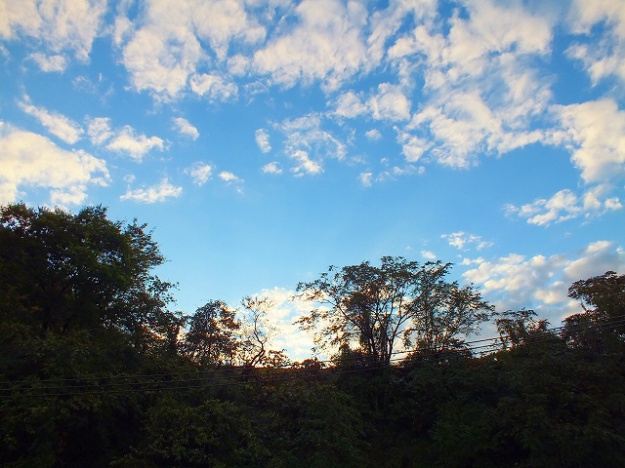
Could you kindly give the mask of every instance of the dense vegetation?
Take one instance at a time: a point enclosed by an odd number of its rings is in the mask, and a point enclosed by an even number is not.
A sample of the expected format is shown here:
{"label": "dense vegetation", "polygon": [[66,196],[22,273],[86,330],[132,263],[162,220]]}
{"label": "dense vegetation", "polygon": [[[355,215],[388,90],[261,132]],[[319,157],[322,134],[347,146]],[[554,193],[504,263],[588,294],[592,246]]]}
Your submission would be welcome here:
{"label": "dense vegetation", "polygon": [[[210,301],[190,316],[168,310],[172,285],[159,280],[151,271],[164,260],[145,225],[109,221],[104,207],[88,207],[76,214],[13,205],[2,208],[0,235],[0,461],[3,466],[188,466],[328,467],[371,466],[407,467],[570,466],[623,466],[625,462],[625,276],[610,272],[572,284],[569,295],[582,303],[584,312],[567,319],[565,326],[555,330],[529,310],[497,312],[473,289],[445,280],[451,265],[438,262],[423,264],[385,256],[379,265],[363,264],[330,269],[317,280],[297,287],[300,295],[319,304],[299,321],[301,326],[317,332],[319,346],[336,353],[329,363],[312,359],[292,364],[282,351],[268,349],[267,302],[248,296],[237,310],[218,300]],[[495,322],[501,336],[496,343],[467,341],[466,335],[488,320]]]}

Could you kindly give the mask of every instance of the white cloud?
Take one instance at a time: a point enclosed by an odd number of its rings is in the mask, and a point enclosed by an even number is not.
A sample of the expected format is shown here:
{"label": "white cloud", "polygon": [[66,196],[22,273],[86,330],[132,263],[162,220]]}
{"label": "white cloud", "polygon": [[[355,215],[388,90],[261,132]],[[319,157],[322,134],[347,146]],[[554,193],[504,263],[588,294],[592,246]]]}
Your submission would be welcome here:
{"label": "white cloud", "polygon": [[382,135],[378,129],[372,129],[364,133],[366,137],[366,138],[372,141],[377,141],[381,139]]}
{"label": "white cloud", "polygon": [[617,197],[606,198],[601,186],[594,189],[586,191],[581,198],[568,189],[560,190],[549,199],[538,199],[531,203],[517,207],[513,205],[506,205],[506,214],[515,214],[522,218],[527,218],[528,224],[547,226],[553,223],[557,223],[576,218],[582,215],[586,217],[601,215],[607,212],[622,209],[622,204]]}
{"label": "white cloud", "polygon": [[[606,0],[574,0],[569,19],[570,27],[574,33],[590,36],[601,35],[590,44],[582,42],[571,45],[567,51],[567,55],[571,58],[579,60],[583,63],[594,84],[610,76],[616,76],[620,81],[625,82],[625,5],[622,1]],[[599,31],[592,28],[602,23],[606,28],[597,28]]]}
{"label": "white cloud", "polygon": [[371,187],[373,183],[372,180],[373,176],[373,172],[364,172],[359,175],[359,179],[362,185],[366,187]]}
{"label": "white cloud", "polygon": [[234,185],[238,193],[243,194],[244,192],[243,186],[244,180],[239,177],[233,173],[228,171],[223,171],[219,173],[218,177],[229,185]]}
{"label": "white cloud", "polygon": [[484,241],[481,236],[466,233],[463,231],[460,231],[449,234],[445,234],[440,237],[446,239],[450,245],[460,250],[463,250],[470,245],[475,245],[476,250],[482,250],[486,248],[490,247],[494,244],[492,242]]}
{"label": "white cloud", "polygon": [[88,127],[87,132],[93,145],[101,145],[108,140],[113,137],[113,133],[110,126],[110,119],[103,117],[99,117],[95,118],[88,118],[87,122]]}
{"label": "white cloud", "polygon": [[2,168],[0,175],[0,203],[14,202],[26,194],[19,189],[36,188],[50,189],[50,203],[64,206],[83,203],[87,196],[88,185],[107,185],[109,175],[106,162],[83,151],[67,151],[60,148],[44,136],[14,128],[5,123],[0,122],[0,145],[3,149],[0,153],[0,164]]}
{"label": "white cloud", "polygon": [[[121,33],[115,36],[121,42],[128,38],[123,47],[123,62],[130,74],[133,87],[137,90],[149,90],[161,99],[168,100],[175,98],[189,86],[196,94],[207,95],[210,99],[229,99],[236,96],[236,86],[218,75],[197,73],[199,67],[211,61],[212,52],[219,63],[226,59],[230,43],[234,40],[253,45],[265,37],[264,28],[246,14],[243,3],[233,0],[217,0],[210,2],[199,0],[158,0],[149,3],[137,22],[137,29],[128,31],[127,21],[119,21]],[[210,48],[205,49],[202,44],[209,44]]]}
{"label": "white cloud", "polygon": [[383,83],[378,86],[378,93],[369,100],[368,105],[371,110],[374,119],[379,120],[401,121],[410,119],[410,114],[411,102],[405,95],[401,88],[387,83]]}
{"label": "white cloud", "polygon": [[609,99],[598,100],[566,106],[554,106],[554,112],[559,116],[564,131],[568,136],[569,148],[572,152],[572,160],[576,167],[581,170],[581,175],[585,183],[605,183],[625,177],[625,112],[619,110],[617,104]]}
{"label": "white cloud", "polygon": [[266,130],[262,129],[258,129],[255,133],[255,139],[258,146],[262,153],[266,153],[271,151],[271,146],[269,140],[269,135]]}
{"label": "white cloud", "polygon": [[421,252],[421,256],[426,260],[430,261],[432,260],[436,260],[437,258],[436,254],[430,251],[426,250],[422,250]]}
{"label": "white cloud", "polygon": [[297,164],[292,170],[298,176],[305,174],[316,174],[322,172],[322,161],[329,158],[343,160],[348,152],[346,146],[329,132],[321,128],[321,117],[315,113],[294,119],[287,119],[276,127],[286,135],[285,154]]}
{"label": "white cloud", "polygon": [[335,103],[335,109],[334,114],[340,117],[353,118],[364,114],[368,112],[367,106],[363,103],[358,95],[352,91],[348,91],[348,92],[340,94]]}
{"label": "white cloud", "polygon": [[67,63],[61,52],[67,51],[83,62],[88,60],[93,41],[101,31],[101,24],[107,5],[107,0],[75,0],[70,2],[57,0],[38,1],[34,0],[5,0],[0,5],[0,38],[8,40],[16,39],[20,36],[30,36],[42,42],[46,53],[36,53],[31,56],[43,71],[61,71],[66,67]]}
{"label": "white cloud", "polygon": [[272,327],[274,332],[270,338],[268,345],[271,349],[280,350],[285,349],[289,357],[294,361],[301,361],[310,357],[314,342],[314,333],[310,331],[303,331],[293,323],[301,316],[308,313],[314,306],[296,297],[294,291],[276,287],[271,289],[263,289],[258,296],[267,299],[272,305],[267,311],[267,318]]}
{"label": "white cloud", "polygon": [[141,188],[133,190],[129,188],[125,194],[119,197],[122,200],[128,200],[140,203],[150,204],[158,202],[163,202],[172,198],[178,198],[182,193],[182,187],[175,186],[169,182],[167,178],[165,178],[158,184],[145,188]]}
{"label": "white cloud", "polygon": [[47,72],[63,72],[66,68],[68,64],[67,58],[65,56],[57,54],[55,55],[47,56],[41,53],[32,53],[29,57],[36,63],[42,71]]}
{"label": "white cloud", "polygon": [[56,112],[50,112],[44,108],[35,106],[30,103],[28,97],[24,101],[19,103],[20,108],[26,113],[34,117],[51,133],[60,139],[67,143],[72,144],[76,143],[81,137],[83,130],[77,123],[66,117]]}
{"label": "white cloud", "polygon": [[547,256],[537,255],[529,258],[515,253],[489,262],[482,258],[462,263],[474,266],[462,275],[466,280],[479,286],[485,298],[495,302],[499,310],[527,308],[534,308],[541,314],[556,324],[567,315],[579,311],[579,307],[567,297],[568,287],[575,281],[604,273],[609,270],[618,271],[625,271],[625,251],[613,241],[598,241],[589,244],[577,252]]}
{"label": "white cloud", "polygon": [[314,161],[310,159],[309,155],[306,151],[300,150],[296,150],[289,155],[296,162],[296,166],[291,169],[295,175],[300,176],[306,174],[315,175],[323,172],[323,168],[319,163]]}
{"label": "white cloud", "polygon": [[185,170],[186,173],[189,174],[195,184],[200,186],[205,184],[212,176],[213,168],[210,164],[208,164],[201,162],[196,162],[190,167]]}
{"label": "white cloud", "polygon": [[276,174],[280,174],[284,171],[279,167],[278,163],[274,161],[267,164],[263,166],[262,171],[263,173]]}
{"label": "white cloud", "polygon": [[173,124],[174,122],[174,127],[180,134],[188,136],[194,140],[196,140],[199,136],[199,132],[196,127],[192,125],[189,121],[181,117],[172,118]]}
{"label": "white cloud", "polygon": [[134,129],[127,125],[115,134],[110,142],[106,146],[109,150],[128,155],[133,159],[140,162],[147,153],[156,148],[162,152],[165,148],[165,142],[160,138],[155,136],[149,137],[143,134],[137,135]]}
{"label": "white cloud", "polygon": [[209,98],[209,100],[220,101],[228,101],[236,98],[238,94],[238,88],[235,83],[217,74],[194,74],[191,78],[189,82],[191,90],[197,94]]}
{"label": "white cloud", "polygon": [[233,173],[228,171],[223,171],[219,173],[219,178],[224,181],[227,182],[239,182],[242,180]]}
{"label": "white cloud", "polygon": [[253,67],[258,73],[270,75],[270,80],[275,83],[290,87],[301,81],[308,83],[321,80],[323,86],[329,89],[336,89],[347,79],[364,67],[367,62],[367,56],[363,32],[367,19],[366,7],[359,2],[351,1],[346,4],[335,0],[303,0],[294,10],[295,18],[283,21],[284,29],[278,31],[276,36],[270,39],[265,47],[254,54]]}

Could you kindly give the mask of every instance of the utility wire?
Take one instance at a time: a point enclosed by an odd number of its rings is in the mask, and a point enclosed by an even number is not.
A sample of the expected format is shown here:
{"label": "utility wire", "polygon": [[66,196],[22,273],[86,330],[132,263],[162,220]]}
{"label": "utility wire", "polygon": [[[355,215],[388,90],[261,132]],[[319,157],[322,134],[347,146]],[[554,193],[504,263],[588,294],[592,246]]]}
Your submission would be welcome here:
{"label": "utility wire", "polygon": [[[197,375],[197,373],[187,372],[160,374],[147,374],[103,377],[100,379],[128,379],[124,381],[78,385],[0,388],[0,394],[9,395],[17,391],[27,392],[18,396],[33,397],[52,397],[86,395],[96,395],[120,393],[196,389],[278,382],[302,379],[302,375],[277,378],[241,380],[222,382],[223,376],[217,374],[216,370],[200,372],[208,375],[213,374],[211,377],[175,378],[176,376]],[[438,349],[434,348],[399,351],[390,353],[395,356],[400,354],[417,353],[410,357],[410,363],[432,357],[441,359],[466,358],[467,352],[481,356],[502,350],[503,344],[497,342],[498,338],[487,338],[464,343],[478,343],[488,341],[493,343],[454,349]],[[337,371],[342,375],[384,369],[388,367],[385,363],[367,361],[367,355],[342,360],[343,364],[346,360],[361,361],[366,367],[361,366],[344,369],[330,368],[312,369],[304,378]],[[584,330],[612,328],[625,325],[625,316],[617,316],[602,322],[577,327],[577,331]],[[0,384],[6,385],[43,383],[48,384],[86,380],[95,380],[99,377],[88,378],[27,380],[23,381],[0,382]],[[565,327],[556,327],[546,330],[543,336],[533,337],[532,343],[552,340],[556,335],[552,333]],[[243,376],[242,368],[221,369],[239,378]],[[276,370],[285,373],[300,372],[297,368],[284,368]],[[405,358],[391,358],[388,363],[405,362]],[[61,393],[43,392],[40,390],[65,390]],[[135,377],[147,377],[148,381],[138,381]],[[266,368],[251,369],[252,373],[264,370]],[[166,380],[154,380],[154,377],[166,377]],[[122,387],[125,386],[135,387],[115,389],[110,387]],[[104,386],[105,390],[96,390]],[[319,363],[332,361],[315,361]],[[180,386],[191,383],[198,384]],[[28,391],[40,392],[34,394]]]}

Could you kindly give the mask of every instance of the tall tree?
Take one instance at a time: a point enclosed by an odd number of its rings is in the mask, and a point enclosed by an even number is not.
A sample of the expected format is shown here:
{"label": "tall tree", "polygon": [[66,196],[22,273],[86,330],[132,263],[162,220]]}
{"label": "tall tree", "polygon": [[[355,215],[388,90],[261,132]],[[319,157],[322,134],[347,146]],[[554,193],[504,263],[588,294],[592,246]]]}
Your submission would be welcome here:
{"label": "tall tree", "polygon": [[564,337],[573,344],[585,347],[592,347],[611,348],[618,351],[625,343],[625,275],[618,275],[613,271],[609,271],[601,275],[574,282],[569,289],[569,297],[578,300],[584,311],[583,313],[575,314],[565,319]]}
{"label": "tall tree", "polygon": [[459,286],[457,282],[449,282],[445,279],[452,264],[437,262],[422,264],[399,257],[382,257],[380,266],[374,266],[367,262],[338,269],[332,266],[315,281],[299,284],[297,289],[300,298],[320,305],[296,321],[302,329],[316,329],[316,342],[321,349],[326,349],[357,346],[370,360],[388,365],[399,342],[406,346],[441,349],[455,344],[459,338],[476,330],[479,324],[489,319],[493,310],[472,286]]}
{"label": "tall tree", "polygon": [[138,346],[148,338],[161,337],[174,317],[165,307],[171,299],[169,291],[172,285],[162,281],[150,272],[153,268],[163,263],[164,259],[146,226],[136,223],[125,224],[108,220],[106,209],[100,206],[82,208],[77,214],[44,208],[34,209],[21,205],[8,205],[0,210],[0,313],[3,319],[20,323],[43,337],[50,333],[65,335],[77,330],[93,331],[103,328],[114,329],[132,336]]}
{"label": "tall tree", "polygon": [[191,317],[189,330],[185,337],[184,349],[191,357],[202,365],[207,366],[233,362],[241,342],[237,339],[236,333],[241,327],[240,323],[236,318],[236,310],[231,309],[223,301],[215,300],[207,303],[196,310],[195,314]]}

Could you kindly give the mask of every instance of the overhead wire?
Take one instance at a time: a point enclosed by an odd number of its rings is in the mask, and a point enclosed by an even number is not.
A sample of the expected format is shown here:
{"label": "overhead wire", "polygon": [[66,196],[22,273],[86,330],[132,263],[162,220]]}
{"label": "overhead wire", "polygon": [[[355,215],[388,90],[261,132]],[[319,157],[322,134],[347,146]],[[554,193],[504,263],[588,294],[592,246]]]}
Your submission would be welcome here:
{"label": "overhead wire", "polygon": [[[145,392],[213,388],[288,381],[302,379],[302,371],[297,376],[273,377],[268,379],[256,378],[245,380],[240,379],[244,374],[243,368],[234,367],[225,369],[215,369],[197,372],[184,372],[111,376],[30,380],[0,382],[0,385],[14,385],[10,387],[0,388],[0,395],[11,395],[17,392],[25,392],[18,396],[37,398],[88,395],[98,395],[135,392]],[[466,341],[465,344],[492,342],[488,344],[447,349],[433,348],[422,348],[392,352],[392,356],[414,353],[410,358],[411,362],[433,357],[441,359],[466,358],[466,353],[477,354],[483,356],[505,349],[498,337]],[[342,375],[388,368],[388,364],[381,362],[367,362],[367,356],[345,357],[341,362],[350,361],[358,361],[366,366],[346,366],[340,369],[336,367],[321,367],[317,369],[309,369],[308,373],[304,373],[305,378],[337,371]],[[613,317],[602,322],[575,326],[578,332],[582,330],[612,328],[625,325],[625,315]],[[532,343],[551,340],[556,336],[555,332],[566,327],[554,327],[546,330],[544,336],[533,338]],[[94,384],[33,386],[33,384],[49,384],[69,382],[93,381],[100,379]],[[388,363],[405,363],[407,358],[390,358]],[[297,368],[278,368],[278,371],[286,373],[298,372]],[[223,382],[225,371],[238,380]],[[259,373],[268,372],[267,368],[253,368]],[[330,360],[324,361],[316,360],[316,364],[336,362]],[[15,384],[31,384],[29,387],[22,386],[14,387]],[[117,382],[101,382],[117,378]],[[189,375],[195,378],[175,378]],[[160,380],[154,380],[154,376],[164,378]],[[144,382],[136,377],[147,378]],[[58,393],[53,393],[54,390],[64,390]],[[132,387],[130,388],[113,388],[115,387]]]}

